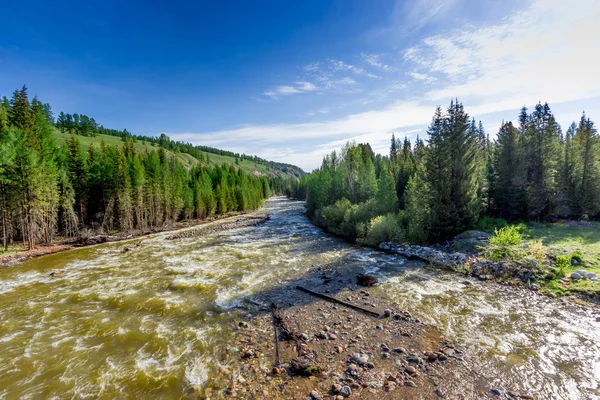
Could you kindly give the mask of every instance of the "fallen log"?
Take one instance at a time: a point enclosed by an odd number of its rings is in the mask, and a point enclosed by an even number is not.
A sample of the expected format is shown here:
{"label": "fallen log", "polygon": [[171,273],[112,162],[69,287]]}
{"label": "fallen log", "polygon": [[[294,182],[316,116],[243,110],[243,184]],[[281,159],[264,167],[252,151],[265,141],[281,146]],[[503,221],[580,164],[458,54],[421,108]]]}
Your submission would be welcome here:
{"label": "fallen log", "polygon": [[300,338],[300,333],[292,319],[278,309],[278,307],[272,302],[271,307],[272,313],[275,326],[279,328],[285,340],[291,340],[298,341]]}
{"label": "fallen log", "polygon": [[381,314],[375,311],[350,303],[343,301],[333,297],[322,294],[300,286],[296,286],[296,289],[312,295],[329,301],[335,303],[340,304],[353,309],[363,312],[376,317],[381,317]]}

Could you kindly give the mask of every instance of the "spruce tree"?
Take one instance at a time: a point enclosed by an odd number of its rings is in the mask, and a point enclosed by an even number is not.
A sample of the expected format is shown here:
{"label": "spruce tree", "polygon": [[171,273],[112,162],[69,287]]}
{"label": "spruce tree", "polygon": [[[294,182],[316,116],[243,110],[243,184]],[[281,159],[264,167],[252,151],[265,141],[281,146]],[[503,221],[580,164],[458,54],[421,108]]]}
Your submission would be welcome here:
{"label": "spruce tree", "polygon": [[524,172],[522,158],[519,145],[520,144],[519,131],[513,126],[512,122],[502,124],[497,136],[497,141],[494,159],[494,170],[495,174],[494,178],[492,194],[493,211],[499,216],[509,221],[514,221],[523,217],[526,209],[524,179]]}

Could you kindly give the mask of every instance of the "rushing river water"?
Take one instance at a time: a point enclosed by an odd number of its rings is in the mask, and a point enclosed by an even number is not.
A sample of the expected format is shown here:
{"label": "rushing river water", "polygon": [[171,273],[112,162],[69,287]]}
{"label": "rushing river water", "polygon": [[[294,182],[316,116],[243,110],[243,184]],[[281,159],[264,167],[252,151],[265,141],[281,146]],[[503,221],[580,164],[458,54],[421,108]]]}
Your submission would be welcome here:
{"label": "rushing river water", "polygon": [[[588,399],[600,397],[600,324],[591,310],[495,284],[462,285],[464,277],[431,269],[395,256],[352,246],[313,227],[303,215],[302,203],[276,198],[268,201],[266,208],[272,218],[264,225],[220,232],[194,238],[166,241],[166,233],[128,242],[103,245],[32,259],[20,265],[0,270],[0,398],[182,398],[191,386],[211,383],[221,366],[235,361],[226,354],[232,345],[237,307],[275,285],[301,278],[310,265],[328,263],[341,268],[358,265],[379,277],[383,284],[374,291],[425,321],[439,327],[445,336],[468,347],[479,361],[479,371],[498,387],[538,393],[543,399]],[[135,249],[124,253],[125,244]]]}

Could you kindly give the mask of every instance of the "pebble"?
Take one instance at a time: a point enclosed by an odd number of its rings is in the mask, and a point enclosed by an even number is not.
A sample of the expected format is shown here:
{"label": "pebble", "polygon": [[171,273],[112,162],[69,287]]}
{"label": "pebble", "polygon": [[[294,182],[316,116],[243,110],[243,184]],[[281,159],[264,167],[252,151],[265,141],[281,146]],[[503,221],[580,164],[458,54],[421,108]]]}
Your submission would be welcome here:
{"label": "pebble", "polygon": [[392,315],[392,310],[388,309],[384,310],[384,316],[387,317],[391,317]]}
{"label": "pebble", "polygon": [[442,390],[438,388],[435,391],[436,395],[437,395],[442,398],[444,397],[444,394]]}
{"label": "pebble", "polygon": [[367,362],[365,365],[366,367],[370,369],[374,369],[375,367],[375,365],[371,362]]}
{"label": "pebble", "polygon": [[466,286],[470,286],[474,284],[470,281],[463,281],[462,283]]}
{"label": "pebble", "polygon": [[383,326],[379,325],[378,326],[377,324],[376,329],[380,330],[384,330]]}
{"label": "pebble", "polygon": [[335,340],[337,339],[337,335],[333,334],[329,334],[328,337],[329,340]]}
{"label": "pebble", "polygon": [[343,352],[343,348],[340,346],[339,345],[336,349],[336,352],[339,354]]}
{"label": "pebble", "polygon": [[349,397],[351,395],[352,391],[352,389],[348,386],[343,386],[340,391],[340,394],[345,397]]}
{"label": "pebble", "polygon": [[322,396],[316,391],[314,390],[310,392],[310,399],[315,400],[322,400]]}
{"label": "pebble", "polygon": [[501,396],[501,391],[495,388],[492,388],[490,391],[493,395],[497,396]]}
{"label": "pebble", "polygon": [[410,380],[406,380],[404,383],[405,386],[411,387],[415,387],[417,386],[416,383]]}
{"label": "pebble", "polygon": [[332,392],[335,394],[339,394],[341,392],[342,386],[338,384],[333,384],[331,388]]}
{"label": "pebble", "polygon": [[412,366],[407,366],[405,369],[406,372],[412,375],[416,373],[416,369]]}
{"label": "pebble", "polygon": [[396,347],[398,348],[394,348],[392,351],[396,353],[402,354],[406,354],[407,352],[407,350],[403,347]]}

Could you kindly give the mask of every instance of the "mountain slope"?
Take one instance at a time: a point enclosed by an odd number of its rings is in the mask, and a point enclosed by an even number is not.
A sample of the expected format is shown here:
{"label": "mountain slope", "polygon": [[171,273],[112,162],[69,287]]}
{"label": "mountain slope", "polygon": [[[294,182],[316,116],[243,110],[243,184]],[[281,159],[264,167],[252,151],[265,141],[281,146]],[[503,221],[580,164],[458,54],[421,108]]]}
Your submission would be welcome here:
{"label": "mountain slope", "polygon": [[[301,168],[291,165],[274,162],[258,162],[248,157],[242,158],[201,150],[197,146],[196,148],[204,162],[208,156],[210,165],[232,164],[238,166],[248,172],[258,176],[279,177],[284,177],[293,176],[298,178],[305,173]],[[99,146],[102,141],[107,145],[112,146],[120,146],[124,143],[121,137],[101,134],[94,136],[89,136],[77,135],[82,146],[86,149],[92,144]],[[168,153],[173,155],[184,165],[189,168],[201,162],[194,156],[185,152],[167,150]],[[136,139],[135,144],[136,151],[142,152],[156,150],[160,147],[157,143],[149,138],[149,141]],[[63,146],[69,133],[63,132],[59,128],[54,128],[53,135],[58,145]],[[221,150],[213,149],[217,151]]]}

